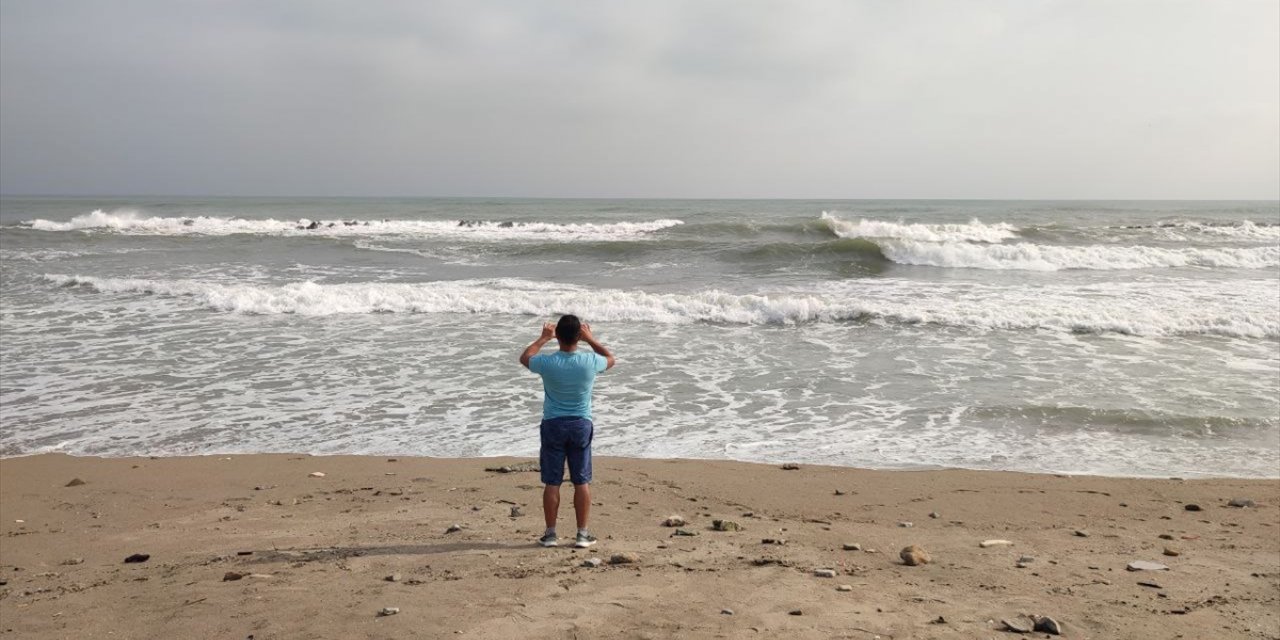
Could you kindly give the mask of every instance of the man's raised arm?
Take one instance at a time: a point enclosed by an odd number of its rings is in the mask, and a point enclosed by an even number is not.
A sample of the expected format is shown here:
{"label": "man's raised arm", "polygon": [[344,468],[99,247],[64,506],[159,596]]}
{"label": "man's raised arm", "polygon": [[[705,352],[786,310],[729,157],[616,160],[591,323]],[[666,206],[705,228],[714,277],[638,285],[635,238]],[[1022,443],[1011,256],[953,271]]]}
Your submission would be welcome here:
{"label": "man's raised arm", "polygon": [[555,325],[549,323],[545,323],[542,328],[541,335],[529,345],[525,349],[520,356],[519,362],[528,369],[530,360],[534,356],[554,337]]}
{"label": "man's raised arm", "polygon": [[615,357],[611,351],[597,340],[595,338],[591,332],[589,324],[583,322],[580,332],[580,338],[590,346],[598,354],[604,357],[607,361],[607,365],[606,369],[612,368],[615,363]]}

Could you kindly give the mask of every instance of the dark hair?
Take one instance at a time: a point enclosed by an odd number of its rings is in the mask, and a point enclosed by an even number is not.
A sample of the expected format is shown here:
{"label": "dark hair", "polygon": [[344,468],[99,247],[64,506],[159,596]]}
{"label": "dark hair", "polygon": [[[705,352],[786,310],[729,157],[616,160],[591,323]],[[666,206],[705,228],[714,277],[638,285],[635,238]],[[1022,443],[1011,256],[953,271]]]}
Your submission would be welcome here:
{"label": "dark hair", "polygon": [[575,315],[569,314],[561,317],[556,325],[555,334],[557,338],[561,343],[568,344],[573,344],[578,342],[581,328],[581,323],[579,318]]}

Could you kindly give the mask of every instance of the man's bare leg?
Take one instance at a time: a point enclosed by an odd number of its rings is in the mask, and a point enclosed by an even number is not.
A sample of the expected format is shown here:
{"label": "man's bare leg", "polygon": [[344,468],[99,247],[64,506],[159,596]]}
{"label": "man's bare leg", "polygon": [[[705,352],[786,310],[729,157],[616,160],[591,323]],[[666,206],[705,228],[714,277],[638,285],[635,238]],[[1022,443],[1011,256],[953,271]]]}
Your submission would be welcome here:
{"label": "man's bare leg", "polygon": [[[574,505],[576,516],[578,530],[586,530],[587,526],[591,502],[589,484],[581,484],[579,485],[574,485]],[[557,495],[557,506],[558,504],[558,493]]]}
{"label": "man's bare leg", "polygon": [[[545,521],[547,529],[555,529],[560,501],[560,485],[545,485],[543,496],[543,505]],[[576,496],[575,498],[575,507],[576,505]]]}

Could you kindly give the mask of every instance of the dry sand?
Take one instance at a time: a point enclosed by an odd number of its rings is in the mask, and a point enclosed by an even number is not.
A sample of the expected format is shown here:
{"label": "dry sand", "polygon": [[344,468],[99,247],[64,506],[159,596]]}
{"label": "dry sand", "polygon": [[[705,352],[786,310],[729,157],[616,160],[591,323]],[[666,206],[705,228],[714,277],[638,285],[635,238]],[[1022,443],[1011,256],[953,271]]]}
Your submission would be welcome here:
{"label": "dry sand", "polygon": [[[1025,614],[1051,615],[1069,638],[1280,638],[1280,481],[1123,479],[958,471],[888,472],[808,466],[793,470],[744,463],[597,458],[593,531],[602,541],[590,551],[534,546],[542,528],[538,474],[485,471],[514,460],[251,455],[222,457],[105,459],[44,455],[0,460],[0,638],[622,638],[1014,638],[999,622]],[[584,568],[584,559],[632,552],[638,564]],[[904,566],[898,550],[914,543],[932,555],[928,565]],[[677,536],[660,522],[672,513],[686,517],[691,536]],[[566,486],[560,531],[571,536],[570,488]],[[1135,559],[1166,564],[1168,571],[1126,571]],[[712,519],[734,519],[742,531],[713,531]],[[1255,509],[1226,506],[1235,496],[1257,501]],[[980,541],[1009,539],[1013,546],[980,548]],[[147,562],[125,564],[126,555],[151,554]],[[835,578],[816,577],[816,569],[833,569]],[[378,616],[383,607],[398,607],[396,615]],[[249,575],[228,582],[229,571]],[[513,503],[526,515],[510,516]]]}

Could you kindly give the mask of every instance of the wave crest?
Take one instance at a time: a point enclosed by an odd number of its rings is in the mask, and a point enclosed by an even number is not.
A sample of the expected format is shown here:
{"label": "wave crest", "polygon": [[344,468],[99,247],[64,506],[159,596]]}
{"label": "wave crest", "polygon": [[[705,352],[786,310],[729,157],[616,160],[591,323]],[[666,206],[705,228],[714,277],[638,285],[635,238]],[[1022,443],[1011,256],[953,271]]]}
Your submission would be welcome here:
{"label": "wave crest", "polygon": [[568,223],[564,224],[537,222],[446,220],[320,220],[300,219],[296,221],[205,216],[187,217],[149,217],[131,209],[108,212],[96,210],[64,222],[36,219],[23,223],[33,229],[44,231],[110,231],[130,235],[222,235],[245,234],[272,235],[372,236],[446,237],[459,239],[502,240],[539,239],[601,241],[616,239],[632,239],[683,224],[681,220],[667,219],[637,222],[589,223]]}
{"label": "wave crest", "polygon": [[975,219],[966,224],[942,224],[900,223],[862,219],[855,222],[843,220],[824,210],[820,219],[832,233],[842,238],[885,239],[900,239],[929,242],[969,242],[998,243],[1017,237],[1017,228],[1007,223],[985,224]]}
{"label": "wave crest", "polygon": [[1112,283],[1090,286],[1084,291],[1074,286],[1013,287],[967,283],[923,283],[907,280],[880,279],[766,293],[742,294],[714,290],[664,294],[583,287],[514,279],[453,281],[418,283],[358,283],[326,284],[307,282],[278,285],[222,284],[190,280],[119,279],[47,274],[44,278],[61,286],[80,287],[103,293],[137,293],[190,298],[206,308],[238,313],[319,315],[383,313],[458,313],[547,316],[568,312],[599,322],[790,324],[853,321],[879,321],[908,324],[931,324],[985,330],[1045,329],[1083,333],[1118,333],[1142,335],[1203,334],[1255,338],[1280,338],[1280,300],[1275,299],[1275,282],[1267,280],[1234,281],[1228,296],[1214,283],[1182,279],[1158,283]]}

